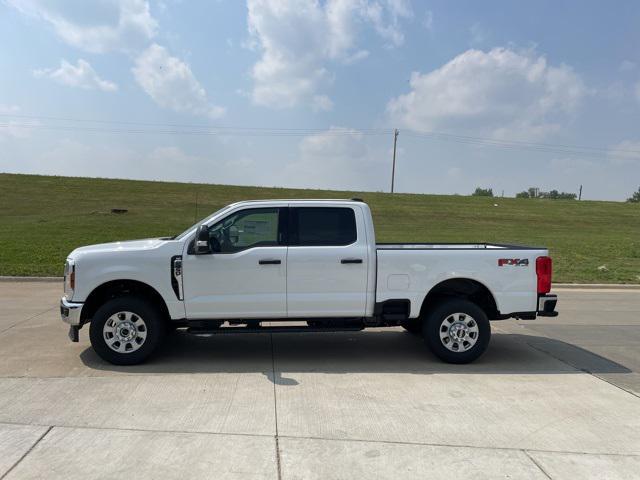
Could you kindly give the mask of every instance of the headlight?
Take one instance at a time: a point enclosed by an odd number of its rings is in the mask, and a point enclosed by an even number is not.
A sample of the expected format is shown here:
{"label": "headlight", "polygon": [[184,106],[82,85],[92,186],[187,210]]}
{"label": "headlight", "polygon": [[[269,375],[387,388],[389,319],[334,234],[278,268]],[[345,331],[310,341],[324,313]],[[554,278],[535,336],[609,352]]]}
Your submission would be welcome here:
{"label": "headlight", "polygon": [[64,269],[64,293],[67,298],[70,299],[72,298],[75,286],[75,262],[71,259],[67,259]]}

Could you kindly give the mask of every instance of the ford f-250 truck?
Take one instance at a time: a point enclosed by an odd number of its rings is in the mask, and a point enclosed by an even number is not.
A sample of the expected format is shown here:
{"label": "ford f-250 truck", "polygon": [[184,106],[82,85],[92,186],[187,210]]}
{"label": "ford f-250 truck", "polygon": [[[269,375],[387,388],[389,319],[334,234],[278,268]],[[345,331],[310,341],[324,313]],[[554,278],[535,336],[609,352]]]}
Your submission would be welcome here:
{"label": "ford f-250 truck", "polygon": [[[70,324],[69,337],[78,342],[79,328],[90,322],[90,343],[101,358],[115,364],[136,364],[147,359],[162,341],[167,331],[179,328],[198,335],[267,332],[317,332],[361,330],[368,327],[403,327],[410,332],[422,335],[433,353],[445,362],[466,363],[478,358],[488,347],[491,331],[489,321],[508,318],[534,319],[538,316],[555,316],[556,295],[550,294],[552,266],[547,249],[495,244],[377,244],[370,209],[362,200],[288,200],[244,201],[227,206],[175,237],[110,243],[78,248],[69,254],[64,271],[64,294],[60,304],[62,320]],[[275,320],[280,326],[269,326]]]}

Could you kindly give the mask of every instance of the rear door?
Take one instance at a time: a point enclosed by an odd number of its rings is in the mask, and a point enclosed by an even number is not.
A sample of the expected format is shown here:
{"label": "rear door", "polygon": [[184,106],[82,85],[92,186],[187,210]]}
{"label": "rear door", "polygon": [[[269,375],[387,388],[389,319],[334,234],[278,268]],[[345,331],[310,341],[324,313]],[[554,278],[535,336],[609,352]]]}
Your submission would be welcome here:
{"label": "rear door", "polygon": [[287,309],[289,318],[304,317],[359,317],[365,315],[367,287],[368,250],[362,211],[358,206],[307,206],[297,207],[290,207],[289,244],[287,256]]}

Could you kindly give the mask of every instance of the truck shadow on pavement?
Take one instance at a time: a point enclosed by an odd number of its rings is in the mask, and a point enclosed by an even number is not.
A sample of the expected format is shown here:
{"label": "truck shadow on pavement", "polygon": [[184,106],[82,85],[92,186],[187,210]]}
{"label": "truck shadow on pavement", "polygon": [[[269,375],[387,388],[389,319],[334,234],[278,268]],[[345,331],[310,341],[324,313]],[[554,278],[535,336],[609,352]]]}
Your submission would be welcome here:
{"label": "truck shadow on pavement", "polygon": [[339,374],[360,373],[395,373],[425,375],[432,374],[511,374],[632,373],[628,368],[580,347],[551,338],[526,334],[494,333],[488,351],[476,362],[465,365],[454,365],[443,363],[429,352],[421,338],[399,330],[347,333],[215,335],[211,337],[197,337],[178,331],[170,335],[164,345],[147,363],[133,366],[115,366],[102,361],[91,348],[85,349],[79,356],[89,369],[133,374],[262,373],[277,385],[298,385],[296,374],[309,373]]}

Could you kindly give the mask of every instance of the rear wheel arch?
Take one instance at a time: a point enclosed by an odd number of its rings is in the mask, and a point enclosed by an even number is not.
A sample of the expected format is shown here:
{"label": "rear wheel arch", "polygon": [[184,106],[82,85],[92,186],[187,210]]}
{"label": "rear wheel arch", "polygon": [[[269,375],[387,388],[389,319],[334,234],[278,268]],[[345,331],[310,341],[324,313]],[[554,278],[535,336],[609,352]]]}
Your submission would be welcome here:
{"label": "rear wheel arch", "polygon": [[496,319],[500,317],[500,313],[494,296],[487,286],[476,280],[468,278],[460,277],[445,280],[437,284],[428,292],[423,301],[421,308],[420,316],[423,317],[431,310],[436,307],[444,301],[454,298],[463,299],[473,303],[483,310],[489,319]]}
{"label": "rear wheel arch", "polygon": [[81,322],[86,323],[90,322],[97,310],[108,301],[114,298],[126,296],[139,298],[144,300],[150,305],[154,307],[164,320],[169,320],[169,310],[161,294],[153,287],[141,281],[126,279],[120,279],[103,283],[94,289],[89,295],[83,305],[81,317]]}

